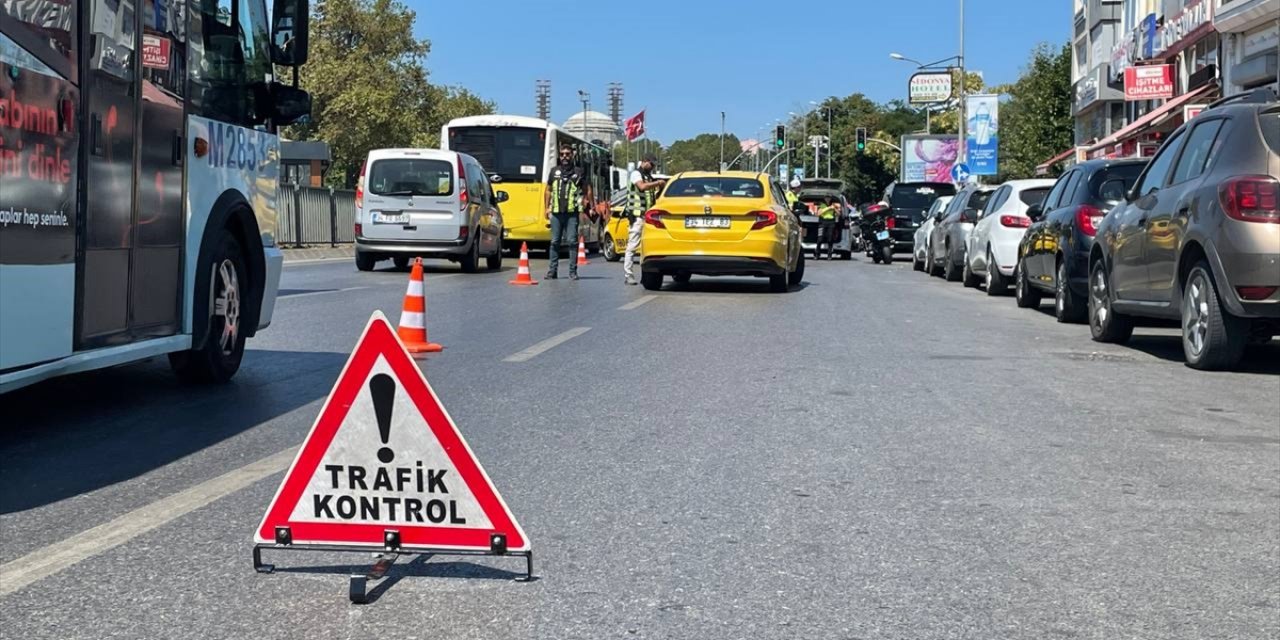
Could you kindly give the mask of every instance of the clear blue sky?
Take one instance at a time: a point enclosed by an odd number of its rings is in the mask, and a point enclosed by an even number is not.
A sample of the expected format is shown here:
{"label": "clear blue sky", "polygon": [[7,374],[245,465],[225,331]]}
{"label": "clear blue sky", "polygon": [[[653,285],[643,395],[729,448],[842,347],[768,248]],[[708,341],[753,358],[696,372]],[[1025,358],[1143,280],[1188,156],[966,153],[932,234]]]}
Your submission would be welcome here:
{"label": "clear blue sky", "polygon": [[[895,51],[927,63],[958,53],[958,0],[812,0],[808,2],[767,2],[760,0],[537,1],[497,0],[468,4],[405,0],[417,13],[416,34],[432,41],[428,66],[433,82],[462,85],[498,104],[499,112],[534,115],[534,80],[552,81],[552,118],[559,122],[580,110],[578,89],[591,93],[591,109],[607,113],[607,83],[623,82],[625,115],[647,108],[650,135],[665,142],[719,129],[719,111],[727,111],[727,128],[741,137],[754,137],[763,124],[809,107],[808,101],[862,92],[877,103],[903,97],[913,65],[887,57]],[[1036,43],[1065,44],[1072,28],[1071,0],[966,0],[966,66],[983,73],[989,85],[1014,81]],[[620,34],[646,32],[647,47],[640,37]],[[801,54],[781,54],[780,45]]]}

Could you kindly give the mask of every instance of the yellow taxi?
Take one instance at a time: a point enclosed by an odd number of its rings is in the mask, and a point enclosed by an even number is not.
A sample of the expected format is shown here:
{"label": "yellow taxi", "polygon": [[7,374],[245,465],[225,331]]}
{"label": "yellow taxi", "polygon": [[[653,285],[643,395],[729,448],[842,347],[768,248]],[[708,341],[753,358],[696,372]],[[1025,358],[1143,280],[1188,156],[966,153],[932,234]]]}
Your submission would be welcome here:
{"label": "yellow taxi", "polygon": [[641,284],[648,290],[659,290],[666,275],[681,284],[689,281],[692,275],[768,277],[773,292],[785,292],[802,281],[804,270],[804,258],[801,246],[801,224],[788,207],[782,186],[769,175],[751,172],[684,172],[672,178],[652,208],[644,214],[641,242]]}

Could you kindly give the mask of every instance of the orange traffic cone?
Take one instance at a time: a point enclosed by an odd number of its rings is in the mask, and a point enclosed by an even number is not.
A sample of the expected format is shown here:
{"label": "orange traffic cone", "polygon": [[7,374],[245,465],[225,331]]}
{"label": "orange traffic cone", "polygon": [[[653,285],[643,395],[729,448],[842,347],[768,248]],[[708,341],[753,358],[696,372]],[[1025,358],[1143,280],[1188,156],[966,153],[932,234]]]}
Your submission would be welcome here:
{"label": "orange traffic cone", "polygon": [[440,352],[444,348],[439,344],[429,343],[425,322],[426,303],[424,290],[422,262],[420,258],[415,258],[398,328],[398,336],[410,353]]}
{"label": "orange traffic cone", "polygon": [[530,272],[527,243],[522,243],[518,269],[516,279],[509,282],[509,284],[526,286],[539,284],[538,282],[532,279]]}
{"label": "orange traffic cone", "polygon": [[585,245],[584,237],[580,234],[578,249],[578,256],[576,265],[580,266],[589,264]]}

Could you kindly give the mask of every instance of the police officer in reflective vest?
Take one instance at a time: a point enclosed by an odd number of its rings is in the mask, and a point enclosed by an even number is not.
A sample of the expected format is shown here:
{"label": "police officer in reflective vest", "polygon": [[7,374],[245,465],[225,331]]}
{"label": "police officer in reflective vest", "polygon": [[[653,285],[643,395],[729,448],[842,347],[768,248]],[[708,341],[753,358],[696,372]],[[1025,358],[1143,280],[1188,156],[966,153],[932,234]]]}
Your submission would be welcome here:
{"label": "police officer in reflective vest", "polygon": [[[586,183],[582,168],[574,164],[574,151],[570,145],[562,145],[559,150],[559,163],[549,172],[545,200],[545,216],[549,222],[551,233],[549,252],[549,264],[546,279],[556,279],[558,275],[559,249],[562,241],[576,247],[580,215],[589,205],[592,195],[590,185]],[[569,259],[569,276],[573,281],[578,279],[576,261]]]}
{"label": "police officer in reflective vest", "polygon": [[623,265],[626,285],[638,285],[634,272],[634,256],[639,247],[644,224],[642,215],[652,207],[666,181],[655,179],[652,175],[656,162],[656,156],[646,154],[636,170],[631,173],[629,180],[626,213],[629,224],[628,238]]}
{"label": "police officer in reflective vest", "polygon": [[831,196],[827,196],[823,205],[818,210],[819,226],[817,240],[815,247],[815,260],[820,260],[823,243],[825,238],[827,246],[827,259],[831,261],[836,239],[836,223],[839,216],[839,206]]}

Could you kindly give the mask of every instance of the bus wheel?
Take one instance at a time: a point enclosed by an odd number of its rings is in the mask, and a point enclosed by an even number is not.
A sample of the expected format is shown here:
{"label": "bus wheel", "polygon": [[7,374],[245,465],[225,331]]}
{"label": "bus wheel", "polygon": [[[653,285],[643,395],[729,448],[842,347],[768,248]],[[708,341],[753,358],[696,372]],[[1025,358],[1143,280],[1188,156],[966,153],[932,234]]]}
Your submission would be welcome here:
{"label": "bus wheel", "polygon": [[246,338],[242,324],[247,270],[242,251],[236,239],[228,232],[224,231],[213,254],[212,295],[213,304],[209,321],[210,330],[203,348],[169,354],[171,368],[182,381],[197,383],[219,383],[229,381],[238,370],[243,356]]}

